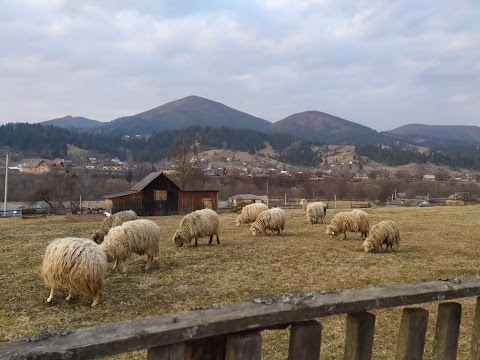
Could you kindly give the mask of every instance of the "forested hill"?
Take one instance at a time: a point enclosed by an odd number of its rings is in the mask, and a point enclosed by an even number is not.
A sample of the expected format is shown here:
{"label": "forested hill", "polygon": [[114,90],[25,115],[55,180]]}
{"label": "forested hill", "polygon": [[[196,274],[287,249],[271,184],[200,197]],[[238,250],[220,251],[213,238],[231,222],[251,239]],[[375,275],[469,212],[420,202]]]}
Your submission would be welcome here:
{"label": "forested hill", "polygon": [[186,138],[197,143],[200,150],[215,149],[230,149],[236,151],[245,151],[253,154],[257,151],[265,148],[265,143],[269,142],[278,154],[278,160],[297,165],[314,166],[321,162],[321,157],[316,153],[312,151],[313,142],[297,139],[287,134],[267,134],[253,130],[218,127],[192,127],[180,130],[169,130],[154,132],[148,136],[127,136],[119,131],[85,131],[38,124],[12,123],[0,126],[0,148],[6,147],[27,157],[38,157],[51,158],[62,157],[67,158],[67,143],[83,149],[125,159],[128,153],[132,153],[135,161],[140,162],[153,162],[170,157],[173,145],[178,138]]}
{"label": "forested hill", "polygon": [[[93,152],[124,159],[131,153],[136,162],[154,162],[171,157],[173,144],[179,139],[187,139],[198,146],[199,151],[214,149],[228,149],[236,151],[244,151],[254,154],[265,147],[266,142],[271,144],[276,153],[277,160],[294,165],[316,166],[322,163],[322,154],[318,146],[327,145],[295,137],[287,134],[266,133],[245,129],[235,129],[223,127],[201,127],[197,126],[179,130],[166,130],[152,133],[147,136],[128,136],[120,131],[106,131],[69,129],[53,126],[46,126],[39,124],[11,123],[0,126],[0,148],[15,152],[24,157],[39,157],[52,159],[57,157],[68,158],[67,148],[68,144]],[[364,156],[381,163],[392,166],[402,165],[413,162],[418,163],[428,162],[460,168],[480,169],[480,149],[477,145],[460,142],[430,140],[421,142],[423,147],[427,147],[428,151],[417,152],[413,141],[390,136],[382,139],[384,143],[372,144],[356,143],[356,155]],[[331,142],[327,144],[338,144]]]}

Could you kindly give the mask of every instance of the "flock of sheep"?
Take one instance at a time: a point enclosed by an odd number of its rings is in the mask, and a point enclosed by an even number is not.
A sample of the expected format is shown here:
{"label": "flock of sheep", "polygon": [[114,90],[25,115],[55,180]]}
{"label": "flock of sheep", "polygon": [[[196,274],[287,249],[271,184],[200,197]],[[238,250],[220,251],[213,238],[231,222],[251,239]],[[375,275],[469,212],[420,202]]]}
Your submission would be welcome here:
{"label": "flock of sheep", "polygon": [[[161,232],[159,226],[151,220],[139,219],[134,211],[127,210],[106,217],[99,229],[94,232],[90,238],[71,237],[55,239],[47,246],[42,265],[41,274],[46,285],[51,290],[47,302],[52,302],[55,288],[65,288],[70,290],[66,300],[70,300],[74,293],[80,293],[93,298],[92,307],[97,305],[101,299],[103,283],[109,261],[114,263],[113,268],[119,267],[126,271],[125,261],[133,254],[147,255],[146,271],[150,268],[154,257],[158,255]],[[399,229],[395,222],[389,220],[380,222],[369,229],[369,215],[360,209],[348,212],[339,212],[332,219],[326,230],[326,234],[333,238],[341,233],[346,237],[346,232],[361,232],[365,252],[383,251],[383,245],[398,250],[400,238]],[[219,245],[219,215],[211,209],[201,209],[188,214],[183,217],[173,239],[176,246],[180,247],[194,239],[196,247],[198,238],[210,237],[209,244],[211,244],[215,235]],[[268,230],[282,236],[286,221],[285,211],[279,208],[268,208],[266,204],[257,203],[244,206],[235,221],[236,226],[243,224],[249,225],[252,235],[266,235]],[[321,202],[308,203],[304,198],[301,203],[307,215],[307,221],[311,224],[322,222],[326,214],[327,206]]]}

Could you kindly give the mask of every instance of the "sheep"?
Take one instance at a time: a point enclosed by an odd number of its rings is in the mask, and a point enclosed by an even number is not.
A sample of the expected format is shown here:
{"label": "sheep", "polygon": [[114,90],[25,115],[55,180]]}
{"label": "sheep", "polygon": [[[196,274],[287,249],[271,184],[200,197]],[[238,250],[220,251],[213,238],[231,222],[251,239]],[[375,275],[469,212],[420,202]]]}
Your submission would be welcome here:
{"label": "sheep", "polygon": [[278,235],[283,235],[283,232],[285,225],[286,220],[285,211],[279,208],[273,208],[268,210],[262,211],[258,216],[255,222],[251,225],[250,230],[254,236],[262,234],[263,235],[267,235],[266,230],[277,231]]}
{"label": "sheep", "polygon": [[363,243],[363,245],[365,252],[370,252],[383,251],[383,244],[386,244],[386,251],[389,247],[393,250],[394,245],[396,246],[396,250],[398,253],[398,249],[400,240],[400,233],[399,229],[397,225],[394,221],[389,220],[385,220],[373,226],[368,236]]}
{"label": "sheep", "polygon": [[91,237],[96,243],[101,244],[103,241],[105,236],[109,231],[112,227],[118,226],[127,221],[136,220],[138,215],[132,210],[126,210],[128,211],[123,211],[116,213],[112,215],[106,211],[105,213],[106,217],[102,223],[99,229],[94,232]]}
{"label": "sheep", "polygon": [[[128,221],[118,226],[112,227],[105,237],[100,247],[105,251],[109,262],[115,260],[114,269],[116,268],[119,262],[127,260],[133,253],[140,255],[147,254],[147,262],[144,270],[150,269],[153,259],[159,253],[159,242],[161,235],[159,226],[153,221],[145,219],[139,219]],[[124,266],[123,270],[125,273],[126,269]]]}
{"label": "sheep", "polygon": [[323,218],[325,217],[326,213],[327,206],[322,202],[316,202],[308,203],[306,199],[301,199],[300,203],[305,211],[306,209],[307,215],[307,220],[310,224],[314,224],[319,222],[319,218],[323,224]]}
{"label": "sheep", "polygon": [[361,233],[361,239],[367,238],[369,231],[369,215],[365,212],[361,210],[356,209],[350,212],[341,212],[337,213],[331,221],[330,225],[327,226],[326,230],[326,234],[332,238],[340,233],[344,232],[344,239],[346,239],[346,232],[348,231]]}
{"label": "sheep", "polygon": [[240,215],[236,218],[235,222],[236,226],[240,226],[241,223],[245,224],[249,224],[255,221],[261,211],[268,210],[268,206],[266,204],[262,203],[253,203],[255,204],[250,204],[245,206],[242,210]]}
{"label": "sheep", "polygon": [[52,301],[55,288],[65,288],[69,290],[66,300],[68,301],[72,298],[74,291],[93,298],[92,307],[94,307],[101,301],[103,282],[107,267],[107,256],[100,246],[90,239],[86,238],[66,237],[68,238],[58,238],[54,240],[47,246],[43,260],[41,272],[45,285],[51,289],[50,295],[47,299],[48,304]]}
{"label": "sheep", "polygon": [[179,247],[186,243],[191,243],[192,239],[195,238],[195,247],[198,247],[198,238],[209,236],[210,237],[209,244],[211,244],[213,239],[213,235],[216,235],[217,244],[220,244],[219,237],[219,219],[218,215],[214,210],[208,209],[200,209],[202,210],[197,210],[184,216],[181,221],[179,227],[176,231],[173,238],[175,244]]}

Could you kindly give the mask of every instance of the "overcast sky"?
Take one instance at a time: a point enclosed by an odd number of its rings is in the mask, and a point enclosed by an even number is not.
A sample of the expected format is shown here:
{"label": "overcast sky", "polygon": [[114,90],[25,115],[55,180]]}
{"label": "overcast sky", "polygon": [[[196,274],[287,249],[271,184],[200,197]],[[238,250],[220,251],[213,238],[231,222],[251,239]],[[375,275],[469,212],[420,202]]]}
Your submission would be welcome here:
{"label": "overcast sky", "polygon": [[88,0],[0,0],[0,122],[37,122],[70,115],[105,121],[141,112],[189,95],[201,96],[273,122],[295,113],[308,110],[318,110],[380,130],[387,130],[410,123],[480,125],[480,0],[214,0],[210,1]]}

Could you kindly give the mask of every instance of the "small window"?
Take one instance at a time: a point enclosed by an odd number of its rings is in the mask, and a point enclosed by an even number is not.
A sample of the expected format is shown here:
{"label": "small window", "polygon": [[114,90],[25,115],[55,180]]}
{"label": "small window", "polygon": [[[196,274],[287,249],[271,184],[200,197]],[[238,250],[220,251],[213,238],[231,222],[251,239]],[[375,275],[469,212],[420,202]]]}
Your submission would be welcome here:
{"label": "small window", "polygon": [[154,190],[154,200],[157,201],[166,201],[167,199],[167,191],[165,190]]}

